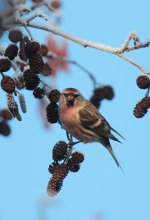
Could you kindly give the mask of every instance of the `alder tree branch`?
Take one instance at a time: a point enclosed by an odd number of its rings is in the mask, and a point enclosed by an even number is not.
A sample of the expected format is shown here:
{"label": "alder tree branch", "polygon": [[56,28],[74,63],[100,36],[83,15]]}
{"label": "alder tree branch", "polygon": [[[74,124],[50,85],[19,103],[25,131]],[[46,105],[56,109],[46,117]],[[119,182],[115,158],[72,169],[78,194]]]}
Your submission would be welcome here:
{"label": "alder tree branch", "polygon": [[[122,55],[122,53],[131,51],[147,47],[149,47],[150,43],[150,41],[149,41],[132,46],[128,46],[130,41],[135,37],[132,36],[136,36],[136,33],[133,32],[129,34],[128,38],[127,39],[123,45],[119,48],[114,48],[108,45],[103,44],[85,40],[79,38],[62,31],[60,29],[53,27],[49,27],[45,25],[41,24],[33,23],[34,22],[29,22],[27,25],[27,26],[38,29],[44,30],[54,34],[62,37],[69,40],[81,45],[85,47],[89,47],[93,48],[109,53],[111,53],[118,56],[123,59],[135,66],[141,71],[145,74],[149,74],[149,72],[145,71],[142,66],[141,66],[134,61]],[[21,22],[19,25],[22,26]]]}

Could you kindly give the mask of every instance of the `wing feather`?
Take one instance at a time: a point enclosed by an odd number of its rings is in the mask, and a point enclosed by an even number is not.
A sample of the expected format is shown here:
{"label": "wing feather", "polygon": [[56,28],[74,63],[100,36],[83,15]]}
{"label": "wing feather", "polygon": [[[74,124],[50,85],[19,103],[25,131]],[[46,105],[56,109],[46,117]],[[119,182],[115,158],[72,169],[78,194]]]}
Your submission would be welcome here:
{"label": "wing feather", "polygon": [[91,103],[87,101],[84,104],[84,108],[80,108],[79,113],[78,111],[80,118],[80,122],[84,128],[88,129],[94,132],[99,136],[108,138],[109,139],[116,140],[114,141],[120,142],[112,133],[111,135],[111,130],[115,131],[116,133],[122,137],[119,133],[112,128],[106,120],[99,112],[95,106]]}
{"label": "wing feather", "polygon": [[94,105],[93,107],[93,104],[87,101],[84,104],[84,108],[80,108],[78,113],[79,113],[81,125],[82,124],[85,128],[90,129],[101,123],[101,116],[99,112],[98,111]]}

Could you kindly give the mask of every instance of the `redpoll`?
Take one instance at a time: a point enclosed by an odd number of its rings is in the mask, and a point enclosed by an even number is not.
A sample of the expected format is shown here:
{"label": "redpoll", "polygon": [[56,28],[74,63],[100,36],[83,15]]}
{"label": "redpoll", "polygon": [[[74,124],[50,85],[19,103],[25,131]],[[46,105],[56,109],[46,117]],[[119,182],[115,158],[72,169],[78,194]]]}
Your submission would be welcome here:
{"label": "redpoll", "polygon": [[116,163],[118,167],[122,169],[114,153],[110,143],[110,139],[115,141],[120,142],[111,132],[112,131],[116,133],[118,135],[123,138],[116,130],[111,127],[104,117],[100,114],[98,110],[92,103],[85,99],[79,91],[73,88],[68,88],[64,90],[60,96],[59,103],[59,119],[62,126],[62,127],[74,137],[78,140],[84,142],[84,143],[95,142],[99,142],[109,151]]}

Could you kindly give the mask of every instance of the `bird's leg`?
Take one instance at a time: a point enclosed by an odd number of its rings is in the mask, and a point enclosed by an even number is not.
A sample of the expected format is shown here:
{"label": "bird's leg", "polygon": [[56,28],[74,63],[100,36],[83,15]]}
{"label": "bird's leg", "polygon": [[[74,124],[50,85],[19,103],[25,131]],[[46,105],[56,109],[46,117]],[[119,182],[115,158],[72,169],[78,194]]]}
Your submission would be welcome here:
{"label": "bird's leg", "polygon": [[64,164],[68,164],[67,163],[69,159],[72,154],[73,150],[73,146],[83,141],[79,141],[73,142],[73,136],[67,131],[66,130],[66,135],[69,142],[68,145],[68,150],[67,155],[64,161]]}
{"label": "bird's leg", "polygon": [[69,142],[70,139],[68,131],[66,131],[66,135]]}
{"label": "bird's leg", "polygon": [[73,148],[73,142],[71,134],[69,138],[69,134],[70,133],[66,132],[68,140],[69,140],[68,146],[68,150],[67,155],[64,161],[64,164],[68,164],[67,163],[69,159],[72,154]]}
{"label": "bird's leg", "polygon": [[72,143],[74,144],[72,145],[75,145],[82,142],[83,141],[77,141]]}

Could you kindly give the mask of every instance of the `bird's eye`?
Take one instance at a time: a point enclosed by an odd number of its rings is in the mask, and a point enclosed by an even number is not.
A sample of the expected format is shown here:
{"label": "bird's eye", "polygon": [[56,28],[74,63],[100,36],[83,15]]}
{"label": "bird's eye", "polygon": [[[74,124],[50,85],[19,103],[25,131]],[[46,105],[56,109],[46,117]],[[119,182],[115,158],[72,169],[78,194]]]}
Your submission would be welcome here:
{"label": "bird's eye", "polygon": [[75,97],[73,98],[76,98],[80,96],[77,94],[72,95]]}
{"label": "bird's eye", "polygon": [[67,97],[70,95],[67,93],[63,93],[64,96]]}
{"label": "bird's eye", "polygon": [[72,96],[75,98],[76,98],[80,95],[76,94],[70,93],[63,93],[64,96],[67,97],[71,95]]}

